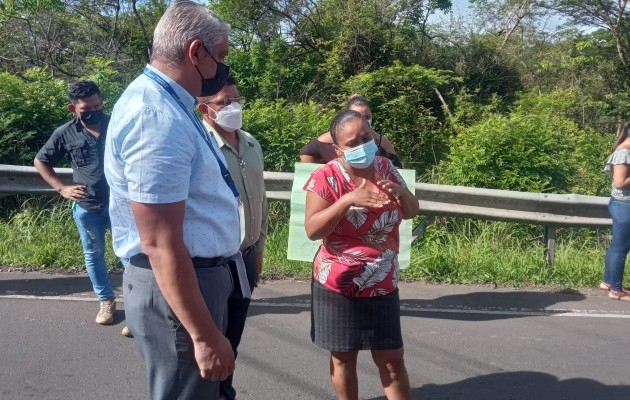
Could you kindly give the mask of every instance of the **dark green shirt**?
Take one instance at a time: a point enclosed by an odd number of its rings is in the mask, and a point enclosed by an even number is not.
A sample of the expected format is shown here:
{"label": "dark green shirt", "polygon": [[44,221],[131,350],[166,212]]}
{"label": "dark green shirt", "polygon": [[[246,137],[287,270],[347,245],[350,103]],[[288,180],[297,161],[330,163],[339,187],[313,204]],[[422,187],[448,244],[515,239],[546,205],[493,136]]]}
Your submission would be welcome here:
{"label": "dark green shirt", "polygon": [[36,156],[39,161],[47,163],[52,167],[56,166],[67,153],[69,157],[73,173],[73,183],[87,185],[87,196],[78,203],[84,209],[94,212],[102,212],[108,207],[109,197],[109,188],[104,173],[104,148],[106,133],[109,122],[109,116],[104,116],[101,122],[101,131],[98,139],[82,126],[78,117],[56,129],[46,143],[39,151]]}

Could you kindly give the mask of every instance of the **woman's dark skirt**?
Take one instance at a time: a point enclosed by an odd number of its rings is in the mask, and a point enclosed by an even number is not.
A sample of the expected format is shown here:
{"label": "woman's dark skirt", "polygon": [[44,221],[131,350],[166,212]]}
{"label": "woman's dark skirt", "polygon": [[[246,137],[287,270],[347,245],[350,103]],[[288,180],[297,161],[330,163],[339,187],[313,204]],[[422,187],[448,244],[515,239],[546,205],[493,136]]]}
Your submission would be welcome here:
{"label": "woman's dark skirt", "polygon": [[397,349],[403,347],[400,319],[400,306],[398,290],[386,295],[366,298],[353,298],[344,296],[330,290],[314,279],[312,285],[311,338],[316,345],[328,350],[342,352],[365,350],[386,350]]}

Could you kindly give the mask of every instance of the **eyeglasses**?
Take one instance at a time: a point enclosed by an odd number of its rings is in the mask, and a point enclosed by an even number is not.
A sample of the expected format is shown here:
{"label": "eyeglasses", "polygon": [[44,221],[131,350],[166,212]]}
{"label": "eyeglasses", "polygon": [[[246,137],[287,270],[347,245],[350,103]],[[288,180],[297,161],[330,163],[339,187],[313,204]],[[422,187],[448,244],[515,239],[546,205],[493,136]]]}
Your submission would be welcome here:
{"label": "eyeglasses", "polygon": [[216,101],[208,101],[204,103],[207,104],[213,104],[227,106],[231,105],[233,103],[239,103],[242,105],[245,101],[246,100],[242,97],[235,97],[231,98],[226,98]]}

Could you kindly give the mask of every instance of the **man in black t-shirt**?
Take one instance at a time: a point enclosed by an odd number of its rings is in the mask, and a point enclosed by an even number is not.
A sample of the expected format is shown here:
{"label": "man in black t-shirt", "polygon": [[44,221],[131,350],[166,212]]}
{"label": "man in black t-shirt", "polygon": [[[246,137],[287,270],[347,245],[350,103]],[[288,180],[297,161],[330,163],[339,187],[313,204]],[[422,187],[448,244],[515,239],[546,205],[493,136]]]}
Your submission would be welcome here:
{"label": "man in black t-shirt", "polygon": [[[95,321],[99,324],[109,324],[113,323],[116,306],[115,295],[111,286],[105,261],[105,231],[110,225],[108,212],[109,190],[105,177],[103,165],[105,137],[110,117],[102,113],[103,101],[98,86],[90,81],[81,81],[74,84],[69,91],[70,104],[67,109],[74,115],[74,119],[56,129],[47,142],[36,155],[34,165],[45,181],[64,197],[73,201],[73,215],[80,234],[84,252],[86,268],[96,294],[100,302],[100,308]],[[73,184],[66,185],[58,177],[53,168],[67,153],[73,172]]]}

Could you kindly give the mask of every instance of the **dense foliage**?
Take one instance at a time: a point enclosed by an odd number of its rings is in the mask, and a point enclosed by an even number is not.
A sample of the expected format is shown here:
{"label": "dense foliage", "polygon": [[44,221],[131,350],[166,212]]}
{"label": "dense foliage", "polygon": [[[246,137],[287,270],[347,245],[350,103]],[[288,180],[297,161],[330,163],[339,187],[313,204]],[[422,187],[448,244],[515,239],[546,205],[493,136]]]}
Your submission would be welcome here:
{"label": "dense foliage", "polygon": [[523,94],[508,113],[487,112],[481,119],[459,129],[459,135],[451,141],[451,153],[442,163],[443,183],[508,190],[539,192],[578,192],[588,194],[605,195],[606,179],[601,172],[601,162],[608,150],[608,139],[588,129],[583,129],[569,117],[576,105],[574,95],[569,91],[558,91],[545,95]]}
{"label": "dense foliage", "polygon": [[[302,145],[326,130],[334,111],[343,107],[349,94],[359,93],[373,101],[375,129],[389,138],[405,164],[427,180],[484,187],[549,192],[574,192],[605,195],[607,184],[600,170],[618,121],[630,117],[630,74],[627,60],[629,11],[619,3],[584,0],[550,1],[472,0],[469,17],[450,17],[451,0],[260,0],[210,0],[208,5],[232,25],[230,63],[247,102],[245,128],[261,139],[268,170],[290,171]],[[80,78],[94,79],[102,88],[108,109],[149,59],[152,30],[168,2],[164,0],[118,0],[102,3],[79,0],[0,0],[0,163],[29,164],[37,150],[55,128],[69,118],[65,92],[68,85]],[[550,11],[554,21],[564,17],[565,25],[549,24]]]}
{"label": "dense foliage", "polygon": [[265,170],[270,171],[292,171],[294,163],[302,145],[323,132],[327,131],[329,123],[333,116],[333,112],[312,102],[306,103],[298,103],[290,105],[284,100],[280,100],[269,102],[262,100],[257,100],[247,105],[244,114],[244,125],[247,130],[255,134],[264,150]]}

